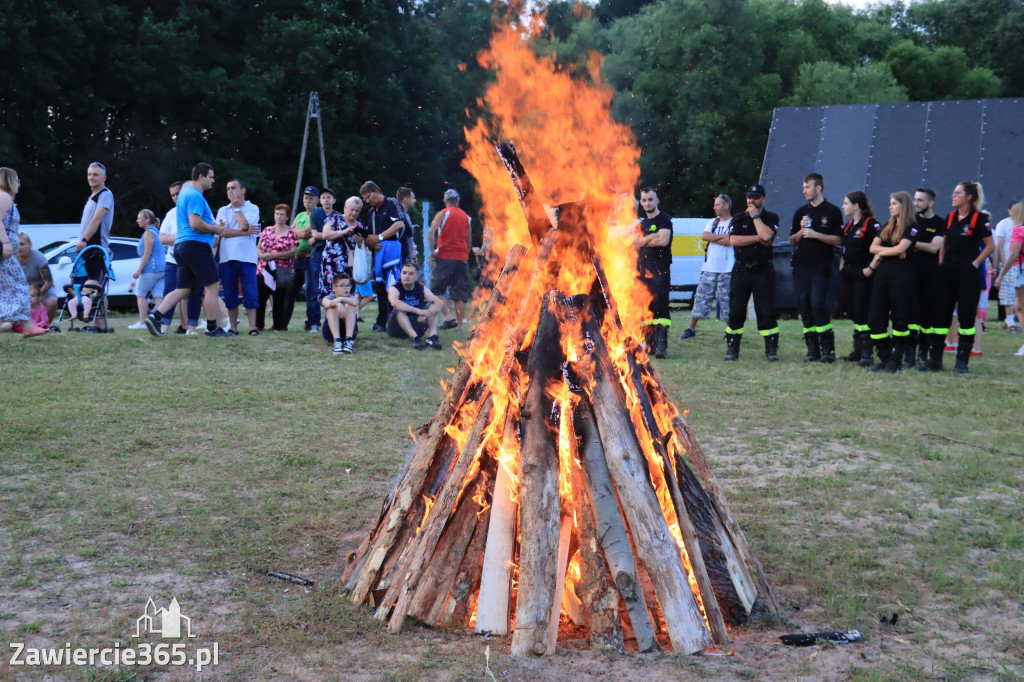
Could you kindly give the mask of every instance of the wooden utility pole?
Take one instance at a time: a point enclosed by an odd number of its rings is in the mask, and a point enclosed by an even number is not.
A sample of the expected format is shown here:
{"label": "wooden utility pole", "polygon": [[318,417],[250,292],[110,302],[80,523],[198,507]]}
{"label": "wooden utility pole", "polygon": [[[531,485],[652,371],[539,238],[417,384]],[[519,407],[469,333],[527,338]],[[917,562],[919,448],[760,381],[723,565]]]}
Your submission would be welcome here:
{"label": "wooden utility pole", "polygon": [[292,206],[292,216],[295,216],[302,190],[304,166],[305,162],[311,121],[315,119],[319,138],[319,152],[321,165],[322,179],[321,189],[327,185],[327,176],[324,140],[320,110],[320,104],[317,92],[311,90],[308,104],[301,152]]}

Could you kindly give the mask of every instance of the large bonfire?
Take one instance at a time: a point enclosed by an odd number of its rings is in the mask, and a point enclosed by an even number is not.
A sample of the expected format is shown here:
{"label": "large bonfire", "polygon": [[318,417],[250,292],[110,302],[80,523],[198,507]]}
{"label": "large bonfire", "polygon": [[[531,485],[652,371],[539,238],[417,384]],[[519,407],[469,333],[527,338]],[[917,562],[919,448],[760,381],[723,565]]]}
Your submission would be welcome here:
{"label": "large bonfire", "polygon": [[511,653],[551,654],[556,648],[560,623],[585,628],[592,646],[620,649],[631,639],[642,652],[670,646],[689,654],[727,641],[729,628],[744,623],[757,604],[776,611],[768,585],[684,416],[664,389],[640,339],[650,297],[637,277],[632,192],[639,177],[637,144],[628,128],[610,119],[611,90],[600,82],[598,60],[576,79],[535,53],[522,26],[500,28],[480,61],[497,76],[482,102],[489,115],[468,132],[466,166],[478,181],[484,222],[495,230],[492,252],[506,257],[495,266],[494,285],[433,419],[419,431],[416,447],[362,546],[352,555],[345,576],[353,603],[369,602],[396,633],[407,618],[500,635],[512,632]]}

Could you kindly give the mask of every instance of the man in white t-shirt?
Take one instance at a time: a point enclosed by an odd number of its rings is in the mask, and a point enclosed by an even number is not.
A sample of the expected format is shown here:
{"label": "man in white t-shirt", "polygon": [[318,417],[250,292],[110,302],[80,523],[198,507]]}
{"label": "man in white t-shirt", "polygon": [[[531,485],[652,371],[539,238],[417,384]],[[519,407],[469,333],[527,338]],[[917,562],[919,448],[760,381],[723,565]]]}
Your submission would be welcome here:
{"label": "man in white t-shirt", "polygon": [[[995,264],[993,268],[993,273],[999,273],[1003,263],[1009,258],[1010,248],[1010,238],[1014,226],[1011,218],[1007,216],[996,225],[993,235],[997,246],[992,255]],[[1014,313],[1015,288],[1011,286],[1001,286],[999,292],[999,303],[1004,306],[1005,316],[1004,329],[1014,332],[1019,331],[1019,324]],[[1016,200],[1010,202],[1009,213]]]}
{"label": "man in white t-shirt", "polygon": [[733,248],[729,244],[729,232],[732,203],[729,195],[721,194],[714,199],[714,212],[716,217],[709,221],[700,238],[707,243],[706,258],[700,273],[698,287],[694,295],[693,310],[689,326],[680,337],[681,341],[695,337],[698,320],[709,318],[712,300],[717,297],[720,308],[720,319],[728,319],[729,311],[730,277],[734,264]]}
{"label": "man in white t-shirt", "polygon": [[224,294],[224,301],[228,311],[230,332],[237,335],[239,287],[242,292],[242,302],[248,317],[250,335],[258,335],[256,324],[256,311],[258,307],[258,295],[256,271],[257,259],[257,243],[259,232],[259,208],[245,199],[246,188],[240,179],[231,179],[226,188],[229,204],[220,208],[216,216],[216,222],[224,222],[226,229],[219,239],[219,265]]}

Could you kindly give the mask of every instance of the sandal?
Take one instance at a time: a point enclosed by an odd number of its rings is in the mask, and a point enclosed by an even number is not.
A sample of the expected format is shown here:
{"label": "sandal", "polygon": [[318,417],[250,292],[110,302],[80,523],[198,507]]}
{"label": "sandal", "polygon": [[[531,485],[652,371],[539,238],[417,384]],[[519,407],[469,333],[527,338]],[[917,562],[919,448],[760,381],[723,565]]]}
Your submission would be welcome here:
{"label": "sandal", "polygon": [[259,335],[259,331],[255,329],[251,329],[249,332],[249,335],[252,336],[257,336]]}

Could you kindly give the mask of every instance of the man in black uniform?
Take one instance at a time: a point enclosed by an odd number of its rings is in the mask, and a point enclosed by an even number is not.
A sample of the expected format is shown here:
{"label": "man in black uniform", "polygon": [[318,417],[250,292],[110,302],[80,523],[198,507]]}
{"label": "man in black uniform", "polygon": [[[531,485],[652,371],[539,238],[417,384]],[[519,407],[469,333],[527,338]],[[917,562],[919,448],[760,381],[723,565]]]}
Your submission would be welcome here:
{"label": "man in black uniform", "polygon": [[640,203],[645,216],[639,223],[640,234],[635,242],[638,249],[638,274],[652,295],[650,307],[652,318],[648,323],[648,346],[652,348],[655,358],[666,358],[667,352],[668,328],[671,324],[669,308],[672,226],[671,217],[658,209],[659,200],[656,191],[650,187],[643,187],[640,192]]}
{"label": "man in black uniform", "polygon": [[[934,214],[933,207],[936,195],[935,191],[928,187],[917,187],[913,200],[916,214],[917,236],[914,244],[912,256],[916,271],[918,298],[918,316],[909,327],[912,344],[915,336],[917,341],[919,370],[924,371],[929,369],[928,352],[932,344],[933,328],[945,326],[939,318],[935,285],[935,277],[938,265],[938,254],[943,242],[947,224],[941,217]],[[912,345],[903,366],[910,367],[914,361]]]}
{"label": "man in black uniform", "polygon": [[827,302],[827,295],[834,265],[834,247],[841,245],[841,233],[844,221],[840,209],[826,200],[822,196],[823,180],[821,174],[811,173],[803,179],[803,193],[807,202],[794,213],[789,241],[794,248],[793,261],[793,280],[797,308],[803,321],[803,333],[807,348],[806,362],[819,361],[829,363],[835,362],[834,334]]}
{"label": "man in black uniform", "polygon": [[779,330],[774,306],[775,284],[775,273],[772,258],[772,243],[778,230],[779,219],[776,214],[763,210],[765,199],[765,190],[762,185],[755,184],[746,189],[747,210],[732,217],[729,243],[734,249],[735,261],[730,284],[730,311],[726,334],[727,350],[724,360],[733,361],[738,359],[739,352],[749,299],[753,295],[758,330],[765,340],[765,355],[769,362],[778,361]]}

